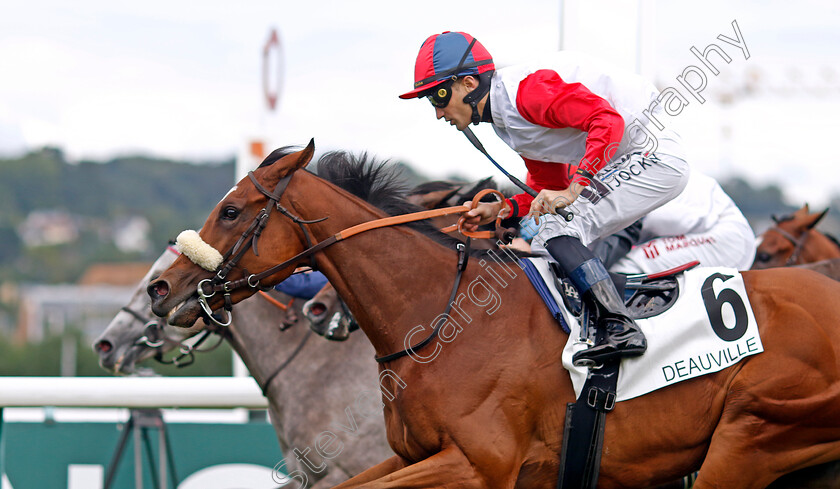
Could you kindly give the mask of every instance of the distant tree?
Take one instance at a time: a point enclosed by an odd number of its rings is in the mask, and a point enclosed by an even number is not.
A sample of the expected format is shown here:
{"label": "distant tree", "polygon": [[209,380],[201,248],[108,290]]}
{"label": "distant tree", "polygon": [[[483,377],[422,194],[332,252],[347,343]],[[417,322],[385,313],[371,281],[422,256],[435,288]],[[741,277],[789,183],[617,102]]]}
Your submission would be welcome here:
{"label": "distant tree", "polygon": [[754,187],[742,177],[734,177],[720,183],[722,187],[747,217],[762,218],[768,218],[773,214],[782,214],[791,212],[798,208],[785,203],[783,193],[780,187],[774,184],[767,185],[763,187]]}
{"label": "distant tree", "polygon": [[[0,376],[57,376],[61,374],[61,335],[50,335],[40,342],[18,344],[0,335]],[[151,360],[144,362],[142,367],[151,369],[162,375],[171,376],[228,376],[232,374],[231,349],[225,341],[217,348],[211,351],[197,353],[193,364],[186,368],[179,368],[169,365],[163,365]],[[75,342],[76,354],[76,376],[102,376],[108,374],[98,365],[98,357],[87,340],[79,331],[72,329],[65,333]],[[214,337],[207,342],[217,341]]]}
{"label": "distant tree", "polygon": [[[45,148],[17,158],[0,160],[0,280],[14,280],[54,282],[75,281],[90,264],[97,261],[152,260],[183,229],[200,227],[206,216],[233,183],[234,161],[186,163],[143,157],[124,157],[105,162],[84,161],[74,164],[68,163],[60,149]],[[60,210],[75,217],[82,227],[79,239],[71,243],[28,249],[22,245],[16,233],[17,227],[32,211]],[[143,255],[121,252],[113,245],[110,225],[135,216],[144,216],[151,224],[150,239],[157,245]]]}
{"label": "distant tree", "polygon": [[0,265],[13,261],[21,252],[22,248],[22,244],[15,228],[10,224],[4,224],[0,224]]}
{"label": "distant tree", "polygon": [[409,165],[403,162],[397,162],[393,165],[398,168],[402,177],[405,181],[408,188],[414,187],[422,183],[429,181],[428,177],[420,173]]}
{"label": "distant tree", "polygon": [[66,164],[62,152],[54,148],[46,148],[30,153],[18,159],[6,160],[0,160],[0,217],[0,221],[10,222],[15,225],[22,221],[31,210],[61,207],[64,202],[62,189],[63,171]]}

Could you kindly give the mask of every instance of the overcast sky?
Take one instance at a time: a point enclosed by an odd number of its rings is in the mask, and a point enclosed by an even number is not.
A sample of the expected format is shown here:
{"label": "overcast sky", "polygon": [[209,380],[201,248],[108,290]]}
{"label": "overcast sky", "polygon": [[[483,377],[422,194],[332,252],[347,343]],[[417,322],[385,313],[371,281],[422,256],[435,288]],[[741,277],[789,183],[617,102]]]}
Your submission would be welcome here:
{"label": "overcast sky", "polygon": [[[6,3],[0,22],[0,155],[7,156],[45,145],[61,146],[71,159],[102,159],[138,152],[162,157],[223,159],[239,154],[251,138],[265,139],[270,148],[315,140],[318,150],[347,149],[405,161],[433,178],[456,173],[475,178],[498,174],[453,127],[436,119],[428,102],[396,98],[412,86],[414,58],[426,36],[446,30],[466,30],[481,41],[501,67],[557,49],[561,41],[561,2],[557,0],[483,0],[479,2],[406,2],[391,0],[320,1],[302,2],[260,0],[244,2],[148,0],[142,2],[29,0]],[[836,1],[648,1],[640,16],[631,2],[623,0],[566,0],[565,17],[577,19],[565,29],[567,47],[589,51],[632,69],[637,38],[645,48],[642,66],[660,87],[682,88],[675,79],[688,65],[701,65],[688,49],[716,43],[733,59],[728,65],[714,57],[721,75],[707,73],[706,103],[692,101],[681,114],[668,120],[683,135],[693,166],[719,178],[740,173],[759,183],[784,182],[793,203],[821,204],[829,194],[840,194],[840,169],[831,144],[840,132],[840,7]],[[262,95],[262,51],[272,27],[278,30],[283,52],[283,81],[278,110],[268,111]],[[495,158],[522,178],[525,165],[483,124],[475,130]],[[721,34],[734,39],[733,20],[737,21],[751,57],[716,38]]]}

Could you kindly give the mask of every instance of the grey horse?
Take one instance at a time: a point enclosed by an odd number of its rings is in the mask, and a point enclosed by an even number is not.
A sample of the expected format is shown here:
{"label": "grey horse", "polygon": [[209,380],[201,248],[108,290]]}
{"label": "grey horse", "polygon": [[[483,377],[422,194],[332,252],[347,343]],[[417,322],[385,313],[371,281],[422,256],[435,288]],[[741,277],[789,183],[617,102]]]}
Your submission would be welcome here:
{"label": "grey horse", "polygon": [[[301,311],[303,301],[297,299],[285,312],[258,295],[234,307],[231,325],[221,332],[241,358],[268,398],[270,418],[285,458],[275,468],[287,472],[299,487],[324,488],[333,486],[392,456],[385,434],[380,393],[373,348],[361,332],[352,335],[344,342],[331,342],[310,334],[311,330]],[[198,334],[205,327],[200,323],[189,329],[163,325],[165,337],[151,337],[147,322],[156,320],[150,310],[150,300],[145,290],[150,279],[165,270],[177,257],[177,252],[168,249],[154,264],[136,290],[130,302],[115,317],[94,344],[102,367],[115,373],[130,373],[135,369],[136,363],[163,351],[182,347],[183,341]],[[287,295],[280,302],[288,302]]]}

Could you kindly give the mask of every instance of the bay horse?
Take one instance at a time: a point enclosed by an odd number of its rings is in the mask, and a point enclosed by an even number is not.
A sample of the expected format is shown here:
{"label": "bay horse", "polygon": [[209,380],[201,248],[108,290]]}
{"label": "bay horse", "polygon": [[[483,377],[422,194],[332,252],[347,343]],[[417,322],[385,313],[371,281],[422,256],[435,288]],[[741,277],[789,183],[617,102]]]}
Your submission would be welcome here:
{"label": "bay horse", "polygon": [[773,215],[774,225],[763,233],[757,247],[755,260],[751,269],[760,269],[807,264],[832,259],[840,259],[840,244],[836,239],[817,230],[816,226],[827,213],[829,209],[827,208],[821,212],[810,213],[808,203],[790,215],[779,218]]}
{"label": "bay horse", "polygon": [[[457,313],[436,321],[447,307],[460,257],[439,237],[410,226],[374,227],[389,223],[386,213],[301,169],[313,158],[314,142],[303,150],[280,158],[269,156],[257,170],[237,184],[213,210],[199,233],[208,249],[227,250],[218,266],[198,266],[184,255],[148,287],[154,312],[181,326],[190,326],[202,315],[202,305],[213,310],[246,299],[258,288],[280,282],[302,261],[308,261],[324,273],[349,306],[379,358],[391,358],[379,365],[388,441],[396,455],[335,487],[549,488],[556,484],[566,404],[576,399],[571,382],[559,359],[569,336],[561,330],[523,273],[509,274],[511,267],[476,255],[465,266],[455,303]],[[692,379],[617,404],[606,425],[599,488],[646,487],[673,480],[699,469],[695,488],[762,489],[784,474],[840,459],[840,283],[806,270],[784,268],[742,273],[765,351],[719,372]],[[394,358],[428,334],[432,323],[445,326],[427,348]],[[243,234],[257,218],[269,222],[258,235]],[[489,276],[504,277],[503,295],[491,285]],[[245,252],[256,244],[256,235],[261,239],[258,251]]]}

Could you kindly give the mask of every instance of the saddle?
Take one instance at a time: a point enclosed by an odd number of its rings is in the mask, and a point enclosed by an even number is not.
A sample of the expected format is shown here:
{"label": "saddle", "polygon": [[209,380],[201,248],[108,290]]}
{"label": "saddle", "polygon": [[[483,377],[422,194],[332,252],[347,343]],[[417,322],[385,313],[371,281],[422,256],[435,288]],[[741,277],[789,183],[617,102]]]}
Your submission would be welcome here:
{"label": "saddle", "polygon": [[[626,275],[609,273],[619,293],[623,293],[626,305],[632,319],[643,319],[658,315],[667,310],[674,304],[679,296],[679,288],[677,277],[680,273],[693,268],[699,265],[699,261],[693,261],[665,271],[649,274]],[[562,270],[552,261],[550,265],[554,273],[555,285],[562,295],[565,305],[569,311],[579,319],[584,312],[582,299],[580,294],[569,278],[564,276]]]}

